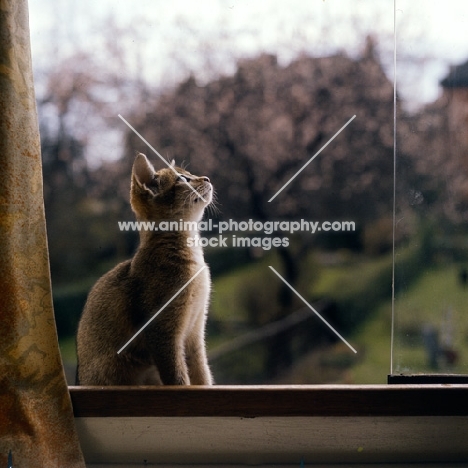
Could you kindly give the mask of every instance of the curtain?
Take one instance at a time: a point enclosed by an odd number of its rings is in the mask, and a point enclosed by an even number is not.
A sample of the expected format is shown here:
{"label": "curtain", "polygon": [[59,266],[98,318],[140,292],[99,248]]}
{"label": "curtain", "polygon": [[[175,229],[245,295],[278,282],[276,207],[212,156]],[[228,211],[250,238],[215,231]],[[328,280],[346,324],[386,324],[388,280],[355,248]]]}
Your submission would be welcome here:
{"label": "curtain", "polygon": [[85,468],[75,428],[71,404],[60,357],[52,304],[43,200],[40,146],[31,63],[27,0],[0,0],[0,467],[12,467]]}

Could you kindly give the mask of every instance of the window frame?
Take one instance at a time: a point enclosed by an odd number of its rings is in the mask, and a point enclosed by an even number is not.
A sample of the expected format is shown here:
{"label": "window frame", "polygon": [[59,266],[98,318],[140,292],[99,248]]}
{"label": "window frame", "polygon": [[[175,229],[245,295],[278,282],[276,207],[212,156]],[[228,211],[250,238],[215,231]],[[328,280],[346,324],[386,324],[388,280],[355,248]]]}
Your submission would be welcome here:
{"label": "window frame", "polygon": [[355,417],[400,416],[468,416],[468,385],[459,384],[403,385],[295,385],[273,386],[219,386],[205,387],[201,386],[121,387],[69,387],[75,417],[209,417],[213,416],[236,417],[292,417],[296,416]]}
{"label": "window frame", "polygon": [[115,466],[125,462],[129,466],[141,466],[142,462],[164,464],[159,466],[185,465],[238,467],[253,464],[257,466],[307,466],[311,463],[323,463],[331,467],[353,464],[414,463],[442,463],[445,467],[452,463],[465,463],[468,457],[468,385],[352,385],[165,387],[70,387],[76,424],[87,466]]}

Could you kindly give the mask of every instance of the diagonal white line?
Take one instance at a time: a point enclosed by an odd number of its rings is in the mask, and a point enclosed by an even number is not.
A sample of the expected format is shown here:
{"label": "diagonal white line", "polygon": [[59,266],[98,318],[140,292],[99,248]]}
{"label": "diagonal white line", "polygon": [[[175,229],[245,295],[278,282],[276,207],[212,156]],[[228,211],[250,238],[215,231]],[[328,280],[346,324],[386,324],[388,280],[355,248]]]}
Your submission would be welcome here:
{"label": "diagonal white line", "polygon": [[322,317],[322,315],[303,298],[298,291],[297,291],[271,266],[268,267],[298,296],[298,298],[302,300],[306,306],[310,309],[329,327],[354,353],[357,353],[356,349],[352,347],[346,339]]}
{"label": "diagonal white line", "polygon": [[178,290],[151,318],[132,336],[132,338],[116,353],[119,354],[140,334],[159,314],[179,295],[198,275],[206,268],[206,264],[199,269],[195,275]]}
{"label": "diagonal white line", "polygon": [[[169,162],[165,160],[163,156],[140,134],[120,113],[118,116],[137,136],[156,154],[178,177],[180,175]],[[195,190],[187,181],[184,181],[185,184],[200,198],[207,204],[207,200],[204,199],[202,195]]]}
{"label": "diagonal white line", "polygon": [[357,116],[355,115],[350,119],[349,119],[347,123],[339,130],[333,136],[320,150],[316,152],[314,156],[307,162],[276,192],[277,193],[268,200],[269,203],[292,182],[310,163],[329,145],[355,118]]}

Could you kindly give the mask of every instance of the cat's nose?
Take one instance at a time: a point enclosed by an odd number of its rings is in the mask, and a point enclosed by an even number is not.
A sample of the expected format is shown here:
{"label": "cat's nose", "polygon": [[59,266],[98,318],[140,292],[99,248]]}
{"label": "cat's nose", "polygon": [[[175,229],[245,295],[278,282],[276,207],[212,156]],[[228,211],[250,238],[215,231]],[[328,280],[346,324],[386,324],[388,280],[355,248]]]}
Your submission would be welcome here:
{"label": "cat's nose", "polygon": [[208,177],[204,176],[203,175],[202,179],[204,182],[208,182],[209,184],[210,180]]}

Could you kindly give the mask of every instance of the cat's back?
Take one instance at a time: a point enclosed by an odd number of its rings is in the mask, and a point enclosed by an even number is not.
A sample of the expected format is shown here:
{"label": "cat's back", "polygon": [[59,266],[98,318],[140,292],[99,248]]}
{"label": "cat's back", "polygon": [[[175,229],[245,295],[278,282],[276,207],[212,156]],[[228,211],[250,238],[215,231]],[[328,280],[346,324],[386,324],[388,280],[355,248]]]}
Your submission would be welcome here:
{"label": "cat's back", "polygon": [[130,304],[133,302],[133,296],[136,292],[134,281],[130,273],[131,261],[127,260],[119,264],[99,279],[90,291],[79,323],[78,330],[77,342],[87,346],[92,343],[94,338],[99,336],[99,340],[106,339],[108,343],[113,341],[113,337],[121,333],[131,329],[132,324],[128,313]]}
{"label": "cat's back", "polygon": [[125,296],[126,291],[131,289],[132,278],[130,273],[131,267],[131,260],[127,260],[120,263],[100,278],[93,286],[89,293],[87,302],[84,311],[84,315],[89,307],[104,306],[108,309],[109,303],[121,300],[122,296]]}

